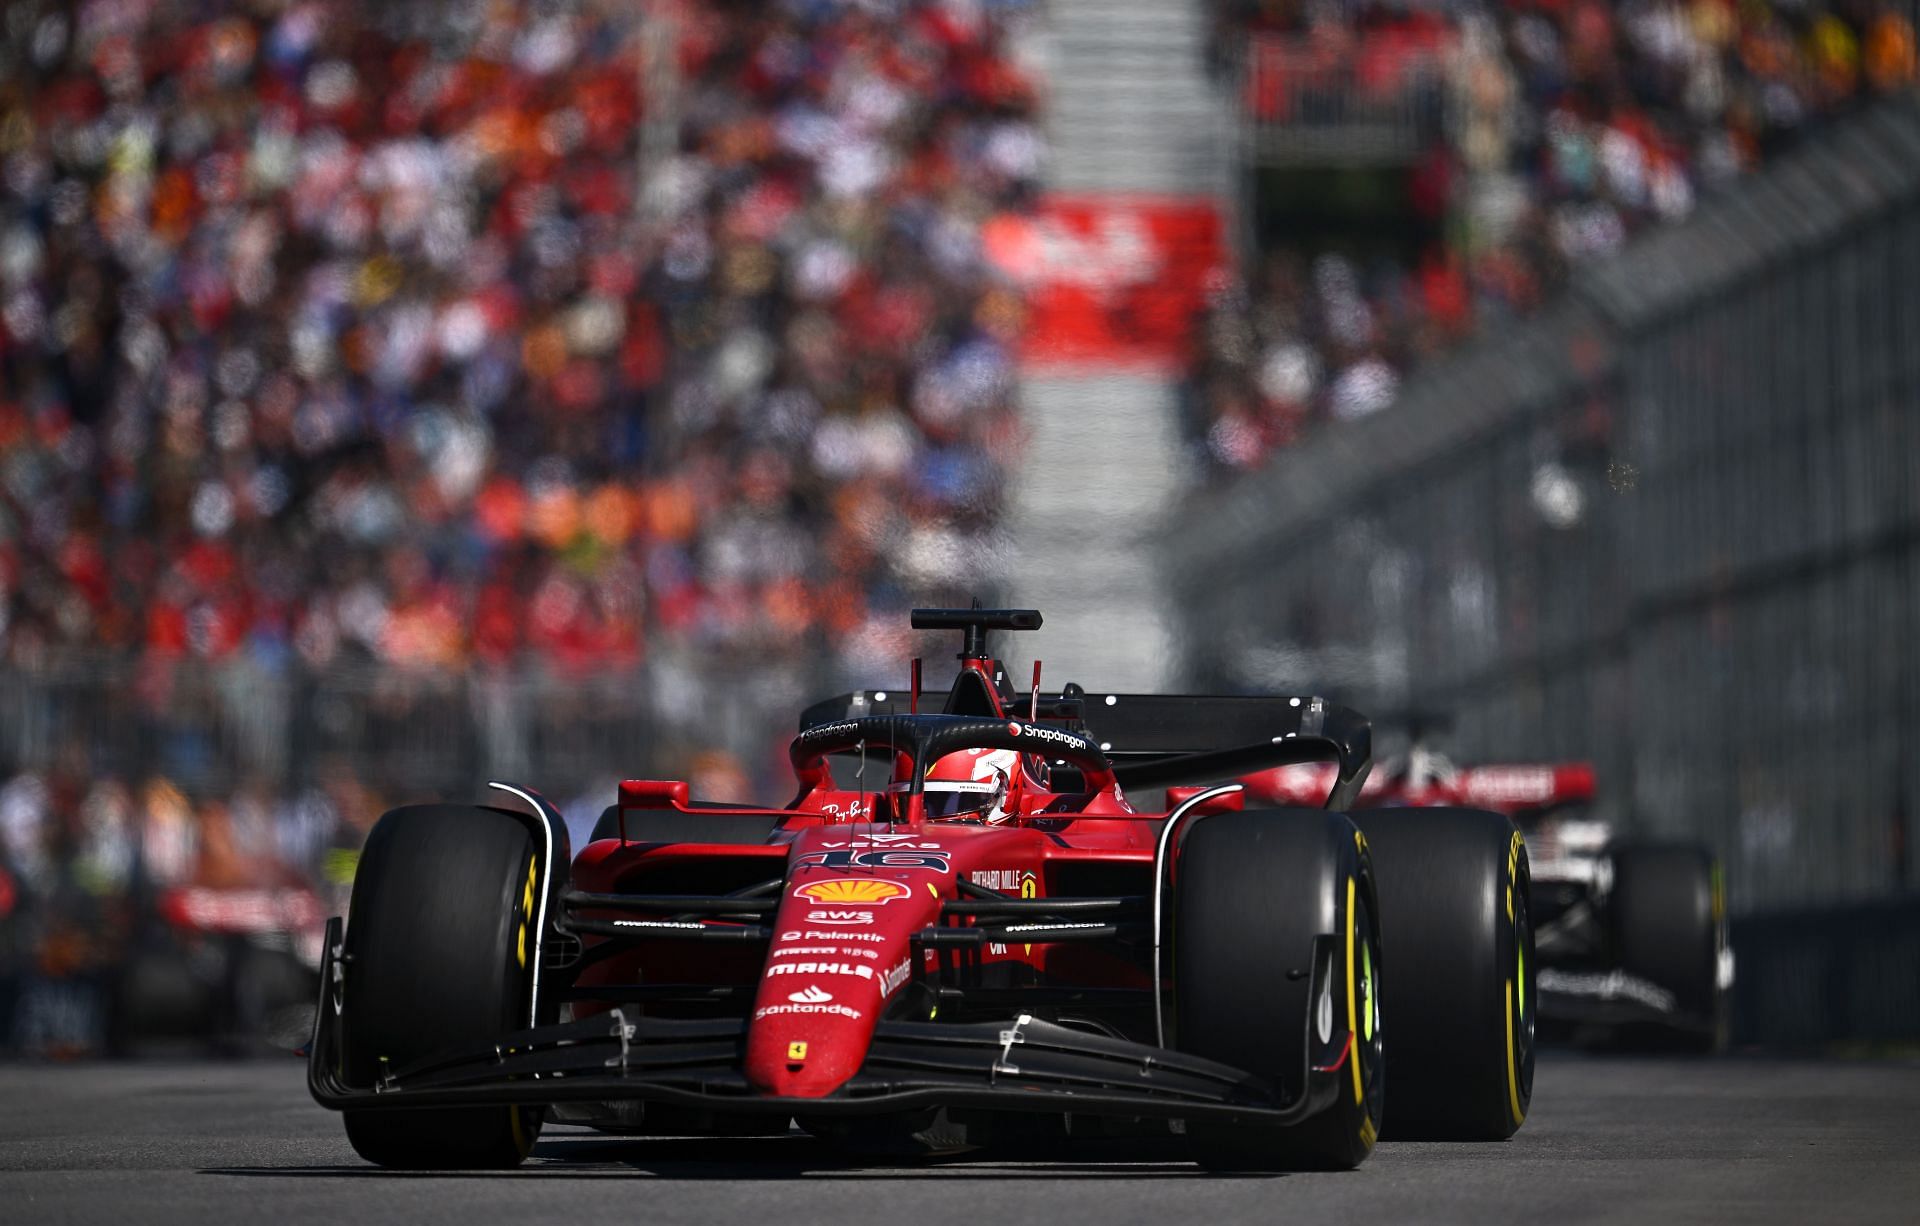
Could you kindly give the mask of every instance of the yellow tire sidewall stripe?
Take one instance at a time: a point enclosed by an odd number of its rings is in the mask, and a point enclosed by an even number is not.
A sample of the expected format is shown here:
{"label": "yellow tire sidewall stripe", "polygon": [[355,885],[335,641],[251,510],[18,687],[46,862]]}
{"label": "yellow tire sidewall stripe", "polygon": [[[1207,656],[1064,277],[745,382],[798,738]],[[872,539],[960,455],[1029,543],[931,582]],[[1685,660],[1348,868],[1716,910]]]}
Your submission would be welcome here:
{"label": "yellow tire sidewall stripe", "polygon": [[1346,883],[1346,925],[1348,929],[1345,958],[1347,1015],[1351,1046],[1349,1060],[1356,1104],[1362,1104],[1364,1096],[1360,1063],[1358,1017],[1356,999],[1355,951],[1358,938],[1356,909],[1356,880],[1349,874]]}
{"label": "yellow tire sidewall stripe", "polygon": [[527,946],[528,924],[533,911],[533,903],[537,874],[537,857],[530,857],[527,877],[521,902],[521,917],[518,925],[517,940],[517,964],[523,970],[527,964]]}
{"label": "yellow tire sidewall stripe", "polygon": [[1505,1001],[1506,1039],[1509,1100],[1513,1122],[1517,1126],[1525,1121],[1525,1112],[1520,1103],[1518,1092],[1517,1065],[1515,1055],[1513,1006],[1514,981],[1509,978],[1506,982]]}
{"label": "yellow tire sidewall stripe", "polygon": [[509,1106],[511,1138],[517,1152],[523,1159],[531,1153],[533,1138],[528,1134],[525,1126],[522,1107]]}
{"label": "yellow tire sidewall stripe", "polygon": [[[518,924],[516,953],[518,966],[524,970],[527,963],[527,941],[529,921],[532,915],[537,877],[537,855],[529,858],[528,873],[520,903],[521,918]],[[523,1157],[531,1151],[531,1141],[525,1130],[521,1107],[508,1106],[512,1141],[517,1152]]]}
{"label": "yellow tire sidewall stripe", "polygon": [[[1515,1036],[1514,998],[1515,994],[1515,980],[1510,977],[1505,980],[1504,1008],[1506,1047],[1506,1064],[1509,1100],[1512,1121],[1516,1128],[1525,1121],[1526,1113],[1520,1101]],[[1513,918],[1513,896],[1517,883],[1517,865],[1523,842],[1521,834],[1515,830],[1508,851],[1506,892],[1508,920],[1511,929]],[[1523,957],[1522,937],[1516,928],[1511,931],[1516,945],[1516,959]]]}

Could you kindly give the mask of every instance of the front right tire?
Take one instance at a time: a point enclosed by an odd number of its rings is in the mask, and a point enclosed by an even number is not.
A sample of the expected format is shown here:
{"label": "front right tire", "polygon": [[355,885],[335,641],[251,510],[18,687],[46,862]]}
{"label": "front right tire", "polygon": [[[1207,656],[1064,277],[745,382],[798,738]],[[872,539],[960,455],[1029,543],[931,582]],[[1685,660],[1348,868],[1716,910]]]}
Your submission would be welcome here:
{"label": "front right tire", "polygon": [[[1356,1168],[1371,1152],[1382,1122],[1385,1086],[1384,1038],[1380,1027],[1380,939],[1370,858],[1352,823],[1342,814],[1307,808],[1213,814],[1196,818],[1183,834],[1176,858],[1172,930],[1175,1048],[1258,1074],[1290,1101],[1307,1091],[1307,1061],[1337,1063],[1338,1094],[1330,1107],[1294,1128],[1275,1128],[1190,1120],[1186,1132],[1198,1160],[1210,1169],[1253,1171],[1338,1170]],[[1322,997],[1315,1000],[1315,936],[1332,935],[1330,968],[1321,968]]]}

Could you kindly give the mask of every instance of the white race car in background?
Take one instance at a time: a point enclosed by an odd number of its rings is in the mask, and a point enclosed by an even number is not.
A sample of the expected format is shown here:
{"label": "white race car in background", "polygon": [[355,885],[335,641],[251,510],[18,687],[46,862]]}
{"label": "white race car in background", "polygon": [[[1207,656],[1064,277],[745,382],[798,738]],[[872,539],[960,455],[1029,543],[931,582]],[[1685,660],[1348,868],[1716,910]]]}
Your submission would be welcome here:
{"label": "white race car in background", "polygon": [[[1416,740],[1404,756],[1384,761],[1366,782],[1355,807],[1471,807],[1504,812],[1524,832],[1532,869],[1531,910],[1535,931],[1540,1017],[1585,1038],[1603,1034],[1623,1044],[1714,1051],[1725,1045],[1735,956],[1728,943],[1723,876],[1718,860],[1704,844],[1650,841],[1619,834],[1610,823],[1592,816],[1595,771],[1586,763],[1512,764],[1460,767]],[[1327,790],[1323,766],[1280,767],[1243,778],[1252,797],[1290,804]]]}

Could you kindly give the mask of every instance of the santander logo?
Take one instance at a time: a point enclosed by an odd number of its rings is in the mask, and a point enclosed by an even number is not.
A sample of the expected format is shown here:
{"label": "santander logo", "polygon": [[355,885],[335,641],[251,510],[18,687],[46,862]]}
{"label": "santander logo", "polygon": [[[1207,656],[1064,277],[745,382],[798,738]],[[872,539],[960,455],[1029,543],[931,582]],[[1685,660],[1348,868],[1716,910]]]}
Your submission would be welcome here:
{"label": "santander logo", "polygon": [[788,1000],[797,1004],[823,1004],[833,1000],[833,996],[817,987],[811,985],[801,990],[788,994]]}

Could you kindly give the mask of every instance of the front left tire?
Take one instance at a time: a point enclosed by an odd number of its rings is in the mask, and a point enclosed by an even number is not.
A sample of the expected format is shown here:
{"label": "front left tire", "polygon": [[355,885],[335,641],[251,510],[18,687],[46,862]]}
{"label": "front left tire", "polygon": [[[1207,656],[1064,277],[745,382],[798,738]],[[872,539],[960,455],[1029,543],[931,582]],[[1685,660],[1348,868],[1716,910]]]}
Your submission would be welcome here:
{"label": "front left tire", "polygon": [[[355,878],[344,945],[347,966],[341,1013],[344,1071],[350,1084],[369,1087],[384,1073],[445,1048],[488,1041],[529,1024],[536,899],[541,873],[532,837],[520,820],[501,810],[472,806],[422,804],[386,813],[368,837]],[[347,1137],[361,1157],[386,1167],[441,1169],[506,1168],[525,1160],[541,1127],[542,1112],[522,1106],[345,1111]]]}

